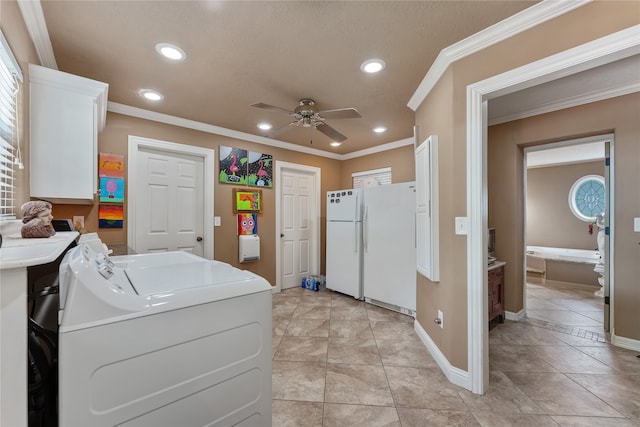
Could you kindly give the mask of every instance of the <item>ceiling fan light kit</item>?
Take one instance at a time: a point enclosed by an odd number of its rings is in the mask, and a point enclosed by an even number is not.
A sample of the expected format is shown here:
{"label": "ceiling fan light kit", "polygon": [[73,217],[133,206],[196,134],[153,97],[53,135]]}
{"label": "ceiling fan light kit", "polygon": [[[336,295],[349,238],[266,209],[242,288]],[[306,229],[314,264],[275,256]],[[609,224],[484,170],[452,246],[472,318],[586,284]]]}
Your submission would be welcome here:
{"label": "ceiling fan light kit", "polygon": [[308,98],[304,98],[299,101],[299,105],[292,111],[279,107],[263,103],[251,104],[252,107],[278,112],[283,112],[293,117],[294,121],[278,129],[272,131],[269,136],[274,137],[289,130],[293,126],[300,126],[310,128],[315,128],[335,142],[342,142],[348,138],[326,123],[326,119],[335,119],[360,118],[361,116],[355,108],[347,108],[318,111],[314,100]]}

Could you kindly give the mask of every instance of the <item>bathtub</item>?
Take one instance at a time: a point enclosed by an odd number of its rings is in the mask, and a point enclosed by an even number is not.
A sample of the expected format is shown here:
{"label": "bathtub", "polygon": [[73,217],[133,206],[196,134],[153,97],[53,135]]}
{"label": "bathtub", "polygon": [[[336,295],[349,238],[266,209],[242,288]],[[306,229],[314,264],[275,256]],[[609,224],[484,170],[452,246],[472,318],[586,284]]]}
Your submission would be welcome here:
{"label": "bathtub", "polygon": [[594,267],[600,260],[600,256],[597,250],[586,250],[578,249],[532,246],[527,246],[526,256],[527,260],[527,272],[540,274],[543,280],[561,282],[599,287],[598,279],[599,274],[594,271]]}

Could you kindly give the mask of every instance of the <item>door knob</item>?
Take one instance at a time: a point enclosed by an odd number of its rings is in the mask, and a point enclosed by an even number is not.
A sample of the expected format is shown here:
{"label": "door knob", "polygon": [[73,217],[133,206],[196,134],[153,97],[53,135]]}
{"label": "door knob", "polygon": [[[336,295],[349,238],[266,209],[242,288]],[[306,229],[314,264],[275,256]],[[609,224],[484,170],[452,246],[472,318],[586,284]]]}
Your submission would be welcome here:
{"label": "door knob", "polygon": [[200,236],[199,236],[195,239],[199,242],[200,242],[204,239]]}
{"label": "door knob", "polygon": [[280,237],[283,238],[284,236],[283,232],[282,234],[281,232]]}

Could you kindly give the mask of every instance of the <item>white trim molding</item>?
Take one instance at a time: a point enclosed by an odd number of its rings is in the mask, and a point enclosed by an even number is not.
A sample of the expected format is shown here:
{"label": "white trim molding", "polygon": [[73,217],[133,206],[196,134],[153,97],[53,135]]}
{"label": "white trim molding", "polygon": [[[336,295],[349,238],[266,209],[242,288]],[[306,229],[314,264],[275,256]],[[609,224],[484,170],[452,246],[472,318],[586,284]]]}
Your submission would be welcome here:
{"label": "white trim molding", "polygon": [[637,340],[618,336],[613,333],[611,335],[611,344],[615,346],[635,351],[640,351],[640,340]]}
{"label": "white trim molding", "polygon": [[524,309],[519,310],[521,311],[515,312],[505,311],[505,319],[513,321],[519,321],[525,318],[526,316],[526,310]]}
{"label": "white trim molding", "polygon": [[547,113],[608,99],[615,97],[622,96],[640,91],[640,78],[639,80],[604,89],[591,91],[583,94],[536,106],[536,107],[514,113],[492,118],[489,122],[489,126],[495,125]]}
{"label": "white trim molding", "polygon": [[440,368],[450,382],[471,391],[471,389],[468,372],[454,366],[450,364],[446,357],[440,350],[416,319],[414,322],[414,329],[421,341],[425,346]]}
{"label": "white trim molding", "polygon": [[487,140],[487,108],[488,100],[509,93],[566,76],[635,55],[640,54],[640,24],[612,34],[467,86],[467,210],[469,218],[469,232],[467,242],[468,331],[469,371],[472,392],[482,394],[487,390],[489,363],[488,359],[487,284],[486,246],[484,239],[487,222]]}
{"label": "white trim molding", "polygon": [[524,31],[568,12],[590,2],[591,0],[557,1],[553,0],[545,0],[530,7],[442,50],[407,104],[415,112],[436,84],[446,70],[452,63]]}
{"label": "white trim molding", "polygon": [[33,42],[41,65],[45,67],[57,70],[58,68],[44,16],[40,0],[18,0],[17,2],[24,20],[25,24]]}

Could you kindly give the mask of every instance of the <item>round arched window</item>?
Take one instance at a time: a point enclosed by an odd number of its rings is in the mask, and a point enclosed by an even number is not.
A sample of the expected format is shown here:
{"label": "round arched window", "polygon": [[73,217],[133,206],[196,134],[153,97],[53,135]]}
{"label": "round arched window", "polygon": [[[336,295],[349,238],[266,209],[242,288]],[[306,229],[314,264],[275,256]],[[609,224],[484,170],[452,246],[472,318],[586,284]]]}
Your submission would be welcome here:
{"label": "round arched window", "polygon": [[572,212],[575,216],[584,221],[591,222],[596,220],[596,216],[604,213],[606,205],[606,197],[605,182],[603,177],[598,175],[587,175],[578,179],[572,186],[569,193],[569,205]]}

